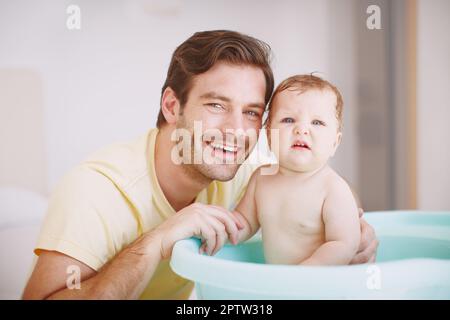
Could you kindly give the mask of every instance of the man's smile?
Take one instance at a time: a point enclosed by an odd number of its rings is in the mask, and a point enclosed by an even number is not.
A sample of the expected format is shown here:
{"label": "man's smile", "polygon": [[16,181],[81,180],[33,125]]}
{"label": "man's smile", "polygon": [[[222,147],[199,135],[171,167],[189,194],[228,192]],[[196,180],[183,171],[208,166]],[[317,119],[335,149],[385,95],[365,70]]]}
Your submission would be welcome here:
{"label": "man's smile", "polygon": [[214,141],[205,141],[205,146],[211,149],[213,149],[212,150],[211,154],[215,157],[217,157],[228,160],[233,160],[237,159],[238,155],[241,151],[243,148],[239,146],[235,145],[227,144],[222,142]]}

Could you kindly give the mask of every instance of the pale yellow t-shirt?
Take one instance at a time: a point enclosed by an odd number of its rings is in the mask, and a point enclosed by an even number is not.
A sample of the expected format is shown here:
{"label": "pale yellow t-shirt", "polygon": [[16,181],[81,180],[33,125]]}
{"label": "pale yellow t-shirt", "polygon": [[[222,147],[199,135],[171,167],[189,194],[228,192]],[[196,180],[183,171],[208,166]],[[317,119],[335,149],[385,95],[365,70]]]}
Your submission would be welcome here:
{"label": "pale yellow t-shirt", "polygon": [[[175,212],[165,197],[157,181],[154,164],[155,142],[158,129],[151,129],[147,134],[132,142],[112,145],[97,152],[65,175],[50,198],[49,206],[35,250],[36,255],[40,255],[40,250],[58,251],[82,262],[97,271],[124,248],[145,232],[153,229]],[[196,202],[219,205],[232,210],[244,192],[250,176],[257,166],[244,163],[232,180],[225,182],[214,181],[196,197]],[[187,299],[193,289],[193,283],[176,275],[171,269],[168,260],[163,260],[141,296],[142,299]]]}

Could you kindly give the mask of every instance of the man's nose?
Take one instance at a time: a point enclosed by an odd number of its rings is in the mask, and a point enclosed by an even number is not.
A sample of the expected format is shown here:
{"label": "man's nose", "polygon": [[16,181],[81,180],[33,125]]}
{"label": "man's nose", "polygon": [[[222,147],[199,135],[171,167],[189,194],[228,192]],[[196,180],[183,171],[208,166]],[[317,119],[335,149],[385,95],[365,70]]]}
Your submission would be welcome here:
{"label": "man's nose", "polygon": [[244,125],[244,117],[243,113],[236,110],[228,115],[225,126],[225,129],[231,129],[235,131],[245,130]]}

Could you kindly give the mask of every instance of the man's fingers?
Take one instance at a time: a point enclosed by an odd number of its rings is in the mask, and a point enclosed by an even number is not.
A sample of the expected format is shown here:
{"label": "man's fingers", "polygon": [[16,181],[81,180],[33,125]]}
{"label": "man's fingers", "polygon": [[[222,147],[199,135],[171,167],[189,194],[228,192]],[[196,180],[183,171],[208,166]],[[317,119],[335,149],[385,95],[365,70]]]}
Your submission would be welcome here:
{"label": "man's fingers", "polygon": [[351,260],[350,264],[362,264],[367,262],[368,258],[369,257],[366,257],[364,252],[360,252]]}
{"label": "man's fingers", "polygon": [[227,211],[225,212],[219,209],[210,206],[209,211],[210,209],[209,213],[220,221],[224,224],[230,240],[233,244],[237,244],[238,234],[238,229],[234,219],[231,218],[232,214]]}
{"label": "man's fingers", "polygon": [[207,222],[211,226],[212,226],[216,234],[216,240],[215,247],[208,254],[213,255],[222,248],[228,238],[228,234],[226,232],[225,226],[223,225],[221,221],[212,216],[205,216],[205,218]]}
{"label": "man's fingers", "polygon": [[206,242],[202,241],[199,249],[199,253],[202,254],[205,252],[205,243]]}
{"label": "man's fingers", "polygon": [[361,238],[360,245],[358,250],[359,252],[363,251],[375,240],[376,240],[374,229],[362,218],[360,219],[361,227]]}
{"label": "man's fingers", "polygon": [[241,229],[244,227],[239,219],[231,212],[222,207],[214,205],[209,205],[209,207],[212,207],[220,211],[231,218],[236,224],[239,229]]}
{"label": "man's fingers", "polygon": [[362,208],[358,208],[359,216],[361,219],[363,217],[364,211]]}
{"label": "man's fingers", "polygon": [[352,260],[350,264],[361,264],[369,262],[373,257],[373,261],[375,261],[377,246],[378,248],[378,241],[375,239],[364,251],[358,252]]}
{"label": "man's fingers", "polygon": [[246,220],[244,216],[238,211],[234,210],[231,214],[239,223],[238,227],[240,231],[241,230],[245,228],[246,222],[243,222],[243,220]]}
{"label": "man's fingers", "polygon": [[245,229],[244,228],[244,226],[237,216],[232,212],[230,212],[230,215],[235,222],[239,230]]}
{"label": "man's fingers", "polygon": [[200,229],[200,236],[204,239],[205,245],[205,250],[208,254],[215,248],[216,244],[216,234],[213,228],[208,224],[204,222],[201,226]]}
{"label": "man's fingers", "polygon": [[360,219],[361,225],[361,239],[359,248],[358,252],[352,260],[350,264],[356,264],[367,263],[371,261],[371,260],[375,261],[377,246],[378,248],[378,241],[376,238],[374,230],[363,218]]}
{"label": "man's fingers", "polygon": [[238,228],[239,229],[243,229],[244,227],[241,221],[231,212],[219,206],[211,205],[211,207],[213,207],[224,213],[226,215],[230,217],[236,224]]}

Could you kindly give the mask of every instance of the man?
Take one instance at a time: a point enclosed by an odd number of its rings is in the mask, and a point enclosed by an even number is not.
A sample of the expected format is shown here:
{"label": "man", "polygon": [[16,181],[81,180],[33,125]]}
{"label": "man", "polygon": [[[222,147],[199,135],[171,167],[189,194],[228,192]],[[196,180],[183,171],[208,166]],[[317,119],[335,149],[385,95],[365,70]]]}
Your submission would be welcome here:
{"label": "man", "polygon": [[[257,142],[246,133],[261,130],[263,113],[272,93],[274,83],[272,71],[269,65],[269,47],[257,39],[231,31],[208,31],[196,33],[175,50],[162,91],[157,127],[136,141],[112,146],[99,151],[67,174],[60,183],[52,196],[35,252],[39,257],[23,295],[24,299],[53,299],[76,298],[87,299],[188,298],[194,284],[173,274],[169,266],[169,259],[174,243],[181,239],[197,236],[203,239],[206,253],[213,254],[229,239],[233,244],[240,224],[231,212],[243,193],[254,167],[246,164],[240,166],[237,159],[246,158]],[[374,259],[377,245],[373,229],[361,218],[362,237],[360,250],[352,262],[363,263]],[[180,138],[176,133],[182,131],[193,134],[200,123],[200,138],[182,142],[189,147],[178,150]],[[68,272],[78,271],[82,282],[78,284],[68,281]],[[208,154],[214,161],[193,161]],[[207,134],[210,130],[223,133],[222,137]]]}

